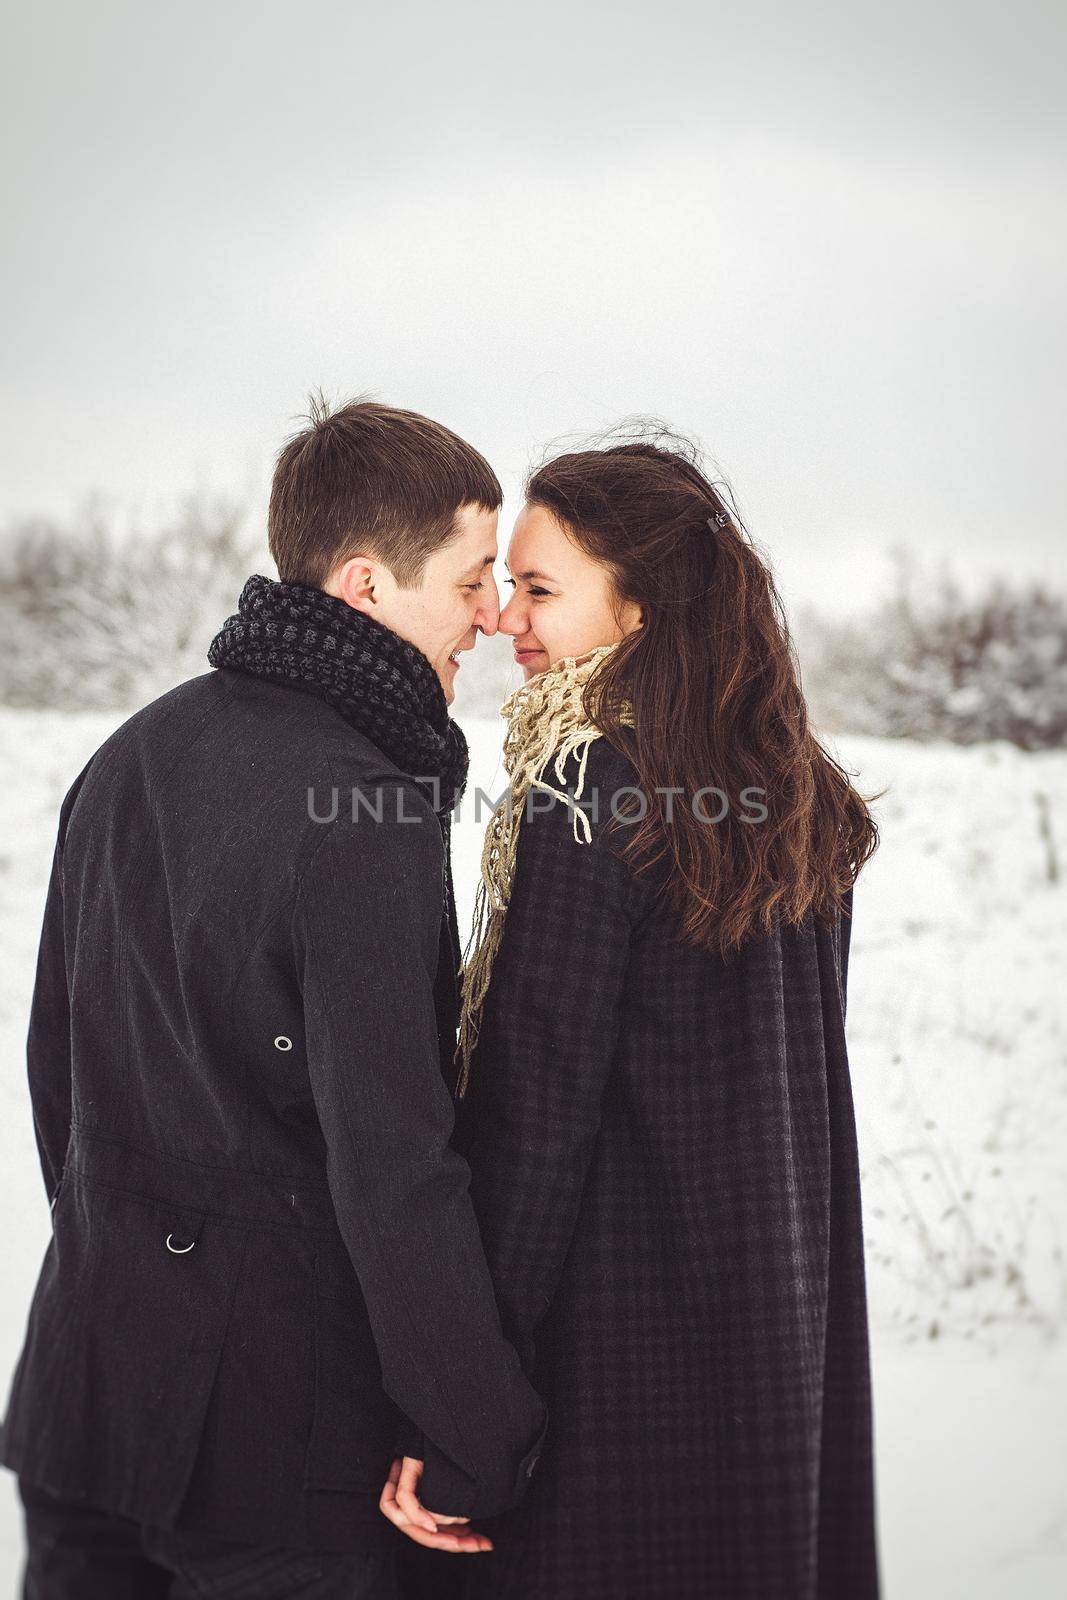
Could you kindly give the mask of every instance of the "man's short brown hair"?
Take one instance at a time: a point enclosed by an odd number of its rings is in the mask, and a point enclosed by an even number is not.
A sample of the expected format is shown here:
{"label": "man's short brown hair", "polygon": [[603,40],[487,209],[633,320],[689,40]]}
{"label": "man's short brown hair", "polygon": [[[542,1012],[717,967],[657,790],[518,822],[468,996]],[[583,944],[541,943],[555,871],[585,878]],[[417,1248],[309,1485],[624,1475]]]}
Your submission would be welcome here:
{"label": "man's short brown hair", "polygon": [[428,557],[453,539],[457,510],[469,503],[491,512],[503,502],[500,484],[484,457],[448,429],[422,415],[357,398],[332,411],[321,395],[311,400],[307,427],[289,440],[279,455],[273,479],[268,520],[268,543],[281,580],[324,588],[332,574],[349,556],[365,551],[378,557],[404,589],[419,587]]}

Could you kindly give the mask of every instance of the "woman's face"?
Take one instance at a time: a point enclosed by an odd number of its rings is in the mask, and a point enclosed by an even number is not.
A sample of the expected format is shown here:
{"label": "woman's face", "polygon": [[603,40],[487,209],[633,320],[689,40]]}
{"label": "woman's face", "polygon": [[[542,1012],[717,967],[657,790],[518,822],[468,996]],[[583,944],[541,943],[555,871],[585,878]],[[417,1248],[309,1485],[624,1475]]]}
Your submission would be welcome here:
{"label": "woman's face", "polygon": [[515,656],[527,681],[564,657],[582,655],[599,646],[616,643],[641,624],[641,609],[631,602],[617,602],[608,569],[582,552],[547,509],[527,505],[516,519],[507,555],[508,584],[515,587],[511,598],[499,614],[499,630],[513,637]]}

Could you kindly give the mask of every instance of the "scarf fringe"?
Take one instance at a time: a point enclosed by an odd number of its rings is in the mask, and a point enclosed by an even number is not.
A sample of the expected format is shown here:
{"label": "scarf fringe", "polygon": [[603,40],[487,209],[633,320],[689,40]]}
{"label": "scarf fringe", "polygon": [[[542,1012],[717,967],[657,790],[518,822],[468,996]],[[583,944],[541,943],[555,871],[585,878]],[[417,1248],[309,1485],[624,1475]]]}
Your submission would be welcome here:
{"label": "scarf fringe", "polygon": [[[462,966],[462,1005],[456,1057],[459,1063],[456,1096],[462,1100],[468,1087],[471,1059],[476,1047],[493,965],[500,948],[516,863],[521,821],[530,789],[539,789],[566,803],[572,810],[572,834],[577,844],[592,844],[592,829],[586,812],[577,802],[584,792],[589,750],[603,732],[586,719],[582,702],[584,687],[593,673],[618,646],[601,646],[579,657],[567,657],[516,690],[505,702],[501,713],[509,723],[504,744],[504,763],[513,781],[491,817],[485,833],[473,926]],[[543,774],[550,761],[558,784],[563,785],[566,762],[575,753],[580,753],[578,777],[572,793],[546,782]]]}

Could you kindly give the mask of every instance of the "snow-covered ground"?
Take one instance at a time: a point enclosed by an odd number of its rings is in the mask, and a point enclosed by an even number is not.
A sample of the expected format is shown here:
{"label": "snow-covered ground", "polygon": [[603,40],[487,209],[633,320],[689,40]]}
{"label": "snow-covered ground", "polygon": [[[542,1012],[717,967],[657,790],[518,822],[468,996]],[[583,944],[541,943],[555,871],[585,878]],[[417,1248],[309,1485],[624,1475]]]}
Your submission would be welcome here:
{"label": "snow-covered ground", "polygon": [[[884,842],[857,885],[849,992],[848,1033],[861,1145],[872,1321],[882,1559],[887,1600],[1053,1600],[1067,1591],[1067,1191],[1067,1018],[1063,979],[1067,919],[1067,754],[1025,755],[1004,744],[957,748],[841,736],[831,746],[865,794],[889,786],[876,808]],[[49,1213],[37,1164],[24,1071],[24,1039],[40,920],[59,802],[82,764],[122,717],[0,711],[0,1047],[0,1183],[6,1267],[0,1323],[0,1382],[5,1385],[20,1346],[28,1303],[49,1230]],[[483,821],[466,803],[455,831],[455,869],[462,918],[470,917]],[[15,1592],[21,1527],[12,1478],[0,1475],[0,1593]],[[472,786],[500,794],[499,722],[465,721],[472,749]]]}

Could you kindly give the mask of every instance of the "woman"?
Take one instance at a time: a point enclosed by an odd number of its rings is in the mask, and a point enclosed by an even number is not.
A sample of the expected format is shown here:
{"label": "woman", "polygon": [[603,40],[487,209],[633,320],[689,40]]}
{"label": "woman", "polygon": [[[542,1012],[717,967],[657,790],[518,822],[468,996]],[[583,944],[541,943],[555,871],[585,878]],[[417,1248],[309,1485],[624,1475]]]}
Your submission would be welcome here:
{"label": "woman", "polygon": [[457,1128],[506,1330],[550,1409],[547,1445],[520,1510],[481,1526],[496,1547],[462,1566],[470,1600],[868,1600],[877,1594],[868,1345],[857,1150],[843,1023],[853,881],[878,841],[867,805],[812,735],[772,575],[687,449],[633,442],[561,456],[533,474],[507,555],[514,595],[500,615],[526,679],[504,707],[513,805],[498,807],[486,836],[480,915],[465,975]]}

